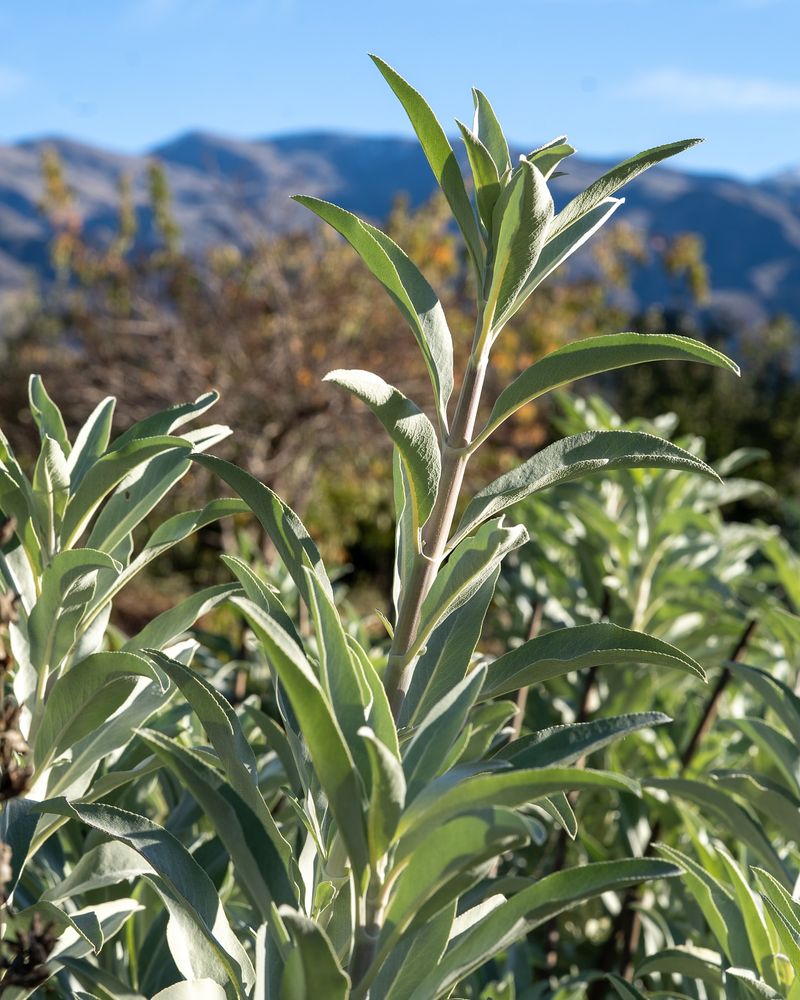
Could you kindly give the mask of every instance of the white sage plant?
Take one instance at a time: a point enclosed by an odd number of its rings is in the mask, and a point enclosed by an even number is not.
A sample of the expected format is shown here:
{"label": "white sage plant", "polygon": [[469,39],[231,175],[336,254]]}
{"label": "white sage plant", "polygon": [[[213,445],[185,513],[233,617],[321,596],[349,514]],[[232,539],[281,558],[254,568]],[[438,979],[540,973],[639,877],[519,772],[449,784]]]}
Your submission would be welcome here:
{"label": "white sage plant", "polygon": [[[629,430],[589,431],[555,442],[468,498],[459,522],[455,518],[468,461],[517,410],[555,388],[596,373],[659,359],[696,361],[736,371],[734,363],[702,343],[679,336],[621,333],[568,344],[532,364],[499,394],[484,425],[477,419],[493,346],[531,293],[620,209],[616,191],[643,171],[694,144],[692,139],[647,150],[613,168],[556,213],[548,182],[574,150],[561,136],[515,161],[487,97],[475,90],[473,125],[458,124],[472,172],[472,198],[448,137],[421,95],[384,62],[374,61],[404,107],[465,241],[478,292],[473,340],[465,370],[455,376],[451,332],[437,296],[413,261],[381,230],[335,205],[308,196],[296,199],[344,236],[391,297],[419,345],[431,383],[432,401],[412,401],[376,373],[338,370],[326,377],[369,406],[392,439],[397,526],[391,646],[366,648],[345,628],[321,554],[299,519],[270,489],[245,472],[187,442],[185,457],[217,474],[256,515],[289,573],[308,613],[309,629],[298,628],[276,594],[243,559],[222,557],[237,580],[223,594],[248,622],[271,673],[273,690],[235,710],[158,628],[133,643],[155,688],[180,692],[200,726],[177,735],[169,711],[136,722],[141,769],[171,777],[195,804],[169,814],[164,824],[116,803],[112,789],[45,784],[26,811],[46,825],[35,844],[65,819],[89,833],[83,858],[38,876],[42,896],[69,918],[91,889],[141,877],[153,891],[137,895],[151,922],[144,927],[139,913],[128,922],[124,946],[111,954],[94,938],[76,959],[60,955],[58,990],[78,984],[92,995],[291,1000],[423,1000],[464,995],[470,976],[532,931],[584,900],[680,872],[670,860],[634,858],[588,863],[539,877],[524,860],[544,847],[547,825],[558,824],[573,838],[578,827],[566,792],[640,793],[635,777],[575,766],[578,758],[616,738],[669,720],[655,711],[626,715],[605,733],[564,727],[553,733],[524,733],[509,752],[507,723],[517,709],[509,694],[587,666],[643,665],[704,676],[697,661],[661,639],[603,622],[552,632],[516,645],[494,659],[475,652],[504,558],[529,539],[524,527],[506,524],[504,512],[522,498],[602,469],[661,467],[717,475],[696,456],[657,436]],[[41,668],[64,676],[87,669],[80,634],[53,656],[45,649]],[[111,572],[127,534],[118,532],[97,573]],[[48,766],[69,755],[69,741],[59,737],[49,751]],[[70,539],[81,533],[90,507],[69,515]],[[30,722],[44,717],[34,696]],[[186,629],[194,617],[172,619]]]}

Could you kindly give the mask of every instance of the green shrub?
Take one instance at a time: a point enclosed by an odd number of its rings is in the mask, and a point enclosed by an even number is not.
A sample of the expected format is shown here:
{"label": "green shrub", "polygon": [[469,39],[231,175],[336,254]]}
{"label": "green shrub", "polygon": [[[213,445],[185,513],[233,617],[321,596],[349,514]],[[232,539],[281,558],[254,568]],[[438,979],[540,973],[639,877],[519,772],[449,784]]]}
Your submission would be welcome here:
{"label": "green shrub", "polygon": [[[475,423],[493,346],[532,292],[620,207],[615,191],[638,174],[693,143],[679,142],[646,151],[612,169],[556,214],[547,181],[573,150],[561,136],[512,165],[502,131],[485,96],[476,90],[474,128],[460,125],[473,173],[475,207],[444,132],[419,94],[381,60],[375,62],[405,108],[464,238],[478,288],[475,332],[454,405],[453,343],[444,310],[417,266],[381,231],[333,205],[306,197],[297,199],[343,234],[396,304],[419,346],[432,387],[431,413],[370,372],[336,370],[327,378],[368,405],[392,439],[397,528],[391,642],[365,648],[341,618],[327,569],[299,517],[255,477],[204,451],[223,435],[220,429],[163,436],[210,401],[147,420],[109,446],[110,402],[71,446],[56,407],[34,378],[30,404],[42,436],[41,456],[29,481],[4,445],[0,508],[15,519],[2,562],[6,590],[22,594],[10,632],[15,699],[21,709],[15,755],[26,759],[28,794],[6,802],[1,835],[11,850],[12,877],[6,880],[14,926],[25,930],[2,984],[9,997],[28,997],[47,977],[56,995],[192,997],[434,999],[497,977],[492,965],[530,932],[585,900],[680,873],[670,860],[618,857],[540,874],[549,824],[577,833],[568,793],[587,788],[609,797],[641,793],[635,776],[576,766],[580,728],[531,733],[509,745],[510,693],[587,666],[630,663],[704,677],[697,660],[662,639],[600,620],[534,637],[492,659],[474,654],[503,560],[529,540],[525,527],[506,525],[503,511],[525,498],[600,470],[664,467],[718,477],[699,457],[665,439],[634,429],[590,430],[560,439],[470,497],[456,523],[465,466],[505,420],[524,405],[565,383],[599,372],[660,359],[692,360],[736,371],[731,361],[697,341],[665,335],[615,334],[569,344],[541,358],[501,391],[483,427]],[[212,518],[242,510],[242,502],[224,500],[166,522],[133,558],[133,528],[193,462],[212,471],[238,494],[262,524],[300,597],[300,614],[293,619],[272,587],[235,555],[223,557],[236,582],[194,595],[121,644],[104,630],[108,605],[126,578],[154,552]],[[270,671],[261,699],[234,708],[217,690],[224,667],[208,650],[191,665],[198,643],[183,636],[203,611],[225,599],[243,615]],[[609,739],[663,723],[667,717],[648,711],[616,719]]]}

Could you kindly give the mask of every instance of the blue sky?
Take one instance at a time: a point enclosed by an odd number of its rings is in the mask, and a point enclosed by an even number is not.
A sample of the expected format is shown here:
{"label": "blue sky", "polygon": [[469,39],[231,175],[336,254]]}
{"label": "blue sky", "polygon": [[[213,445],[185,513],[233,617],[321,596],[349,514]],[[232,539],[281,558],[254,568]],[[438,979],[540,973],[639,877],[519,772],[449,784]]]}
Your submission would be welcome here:
{"label": "blue sky", "polygon": [[486,91],[512,140],[531,145],[564,131],[584,155],[613,156],[685,136],[705,136],[706,144],[682,156],[683,167],[755,177],[800,165],[800,4],[795,0],[406,0],[102,0],[20,2],[0,0],[0,141],[61,133],[123,151],[140,151],[191,127],[250,137],[315,128],[384,134],[408,133],[407,121],[365,53],[380,53],[423,92],[448,127],[454,117],[470,120],[472,84]]}

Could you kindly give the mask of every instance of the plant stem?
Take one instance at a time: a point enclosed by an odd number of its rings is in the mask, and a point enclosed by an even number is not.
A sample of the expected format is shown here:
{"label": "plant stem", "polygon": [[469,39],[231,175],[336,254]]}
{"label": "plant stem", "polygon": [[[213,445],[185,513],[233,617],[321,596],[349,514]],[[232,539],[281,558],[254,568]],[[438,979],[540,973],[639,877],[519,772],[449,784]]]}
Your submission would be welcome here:
{"label": "plant stem", "polygon": [[470,455],[468,447],[471,442],[488,362],[488,350],[479,355],[471,354],[463,381],[451,430],[442,450],[442,469],[437,497],[430,515],[421,532],[421,552],[416,559],[401,600],[387,667],[385,684],[395,720],[399,714],[413,675],[415,657],[413,653],[423,603],[436,577],[447,545],[466,468]]}
{"label": "plant stem", "polygon": [[355,943],[350,964],[350,972],[352,983],[354,987],[359,985],[370,968],[375,959],[383,918],[384,902],[382,886],[371,885],[369,889],[365,900],[363,920],[357,930]]}
{"label": "plant stem", "polygon": [[[524,722],[527,705],[529,685],[519,689],[516,700],[516,706],[517,710],[512,725],[512,731],[509,742],[513,742],[519,738]],[[527,634],[527,640],[529,641],[537,637],[541,628],[544,606],[542,601],[536,601],[533,608]]]}

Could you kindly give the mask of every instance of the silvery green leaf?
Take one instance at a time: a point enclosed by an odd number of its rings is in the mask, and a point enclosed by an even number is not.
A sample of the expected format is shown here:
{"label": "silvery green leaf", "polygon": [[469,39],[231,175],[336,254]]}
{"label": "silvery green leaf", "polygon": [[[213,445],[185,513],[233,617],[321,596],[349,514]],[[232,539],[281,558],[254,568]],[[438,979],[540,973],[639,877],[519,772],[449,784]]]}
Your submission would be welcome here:
{"label": "silvery green leaf", "polygon": [[235,556],[221,555],[221,560],[239,580],[247,598],[276,620],[283,630],[296,642],[298,646],[302,646],[302,641],[292,620],[281,601],[274,588],[259,577],[253,568],[243,560]]}
{"label": "silvery green leaf", "polygon": [[76,997],[92,1000],[148,1000],[143,994],[132,989],[129,985],[91,961],[87,958],[62,955],[60,962],[70,974],[72,978],[85,987],[91,988],[95,993],[75,993]]}
{"label": "silvery green leaf", "polygon": [[47,392],[40,376],[35,374],[30,376],[28,388],[30,411],[41,437],[43,443],[47,436],[56,441],[65,457],[69,457],[71,447],[67,434],[62,414]]}
{"label": "silvery green leaf", "polygon": [[406,784],[402,766],[393,752],[381,742],[370,728],[363,726],[358,735],[367,749],[371,771],[371,781],[370,802],[367,817],[367,830],[371,861],[374,869],[378,866],[381,860],[392,845],[399,819],[405,804]]}
{"label": "silvery green leaf", "polygon": [[660,334],[622,333],[595,337],[570,343],[548,354],[524,371],[500,393],[493,407],[485,429],[478,437],[483,440],[520,407],[546,393],[584,377],[637,364],[662,360],[695,361],[729,370],[735,374],[739,374],[738,366],[720,352],[688,337]]}
{"label": "silvery green leaf", "polygon": [[223,988],[212,980],[204,979],[183,982],[170,986],[154,995],[152,1000],[226,1000],[226,994]]}
{"label": "silvery green leaf", "polygon": [[407,1000],[431,968],[435,968],[442,956],[454,925],[455,903],[444,907],[423,925],[414,930],[405,933],[383,962],[376,978],[373,989],[375,994],[388,1000]]}
{"label": "silvery green leaf", "polygon": [[620,163],[590,185],[586,190],[575,197],[556,215],[551,228],[551,238],[565,230],[588,212],[595,208],[605,199],[612,195],[624,185],[652,166],[697,144],[700,139],[689,139],[663,145],[646,150]]}
{"label": "silvery green leaf", "polygon": [[422,606],[420,625],[416,643],[420,650],[435,628],[450,614],[467,602],[483,585],[508,553],[521,546],[528,540],[527,530],[523,526],[503,527],[502,517],[481,526],[475,535],[458,544],[438,574]]}
{"label": "silvery green leaf", "polygon": [[644,712],[612,717],[606,717],[582,723],[575,723],[547,728],[519,738],[503,747],[494,757],[508,761],[518,768],[561,766],[573,764],[580,758],[592,753],[633,732],[672,722],[669,717],[659,712]]}
{"label": "silvery green leaf", "polygon": [[478,590],[459,608],[452,613],[433,630],[416,664],[410,686],[405,698],[398,721],[400,726],[413,724],[435,707],[444,696],[463,680],[469,669],[472,657],[480,637],[484,621],[493,597],[500,570],[499,563]]}
{"label": "silvery green leaf", "polygon": [[[744,681],[756,690],[759,696],[776,714],[788,729],[793,739],[795,749],[800,743],[800,697],[785,683],[765,670],[751,665],[735,662],[727,662],[726,666],[737,678]],[[796,776],[789,779],[800,783],[800,765],[795,761],[789,772]]]}
{"label": "silvery green leaf", "polygon": [[443,789],[431,784],[412,800],[400,820],[398,831],[399,844],[395,856],[395,863],[414,852],[422,837],[450,817],[488,805],[516,808],[557,792],[588,788],[607,788],[639,795],[639,784],[626,776],[605,771],[573,768],[529,768],[475,774]]}
{"label": "silvery green leaf", "polygon": [[763,827],[756,823],[750,814],[721,789],[701,780],[675,777],[671,778],[648,778],[645,783],[646,787],[661,789],[672,798],[684,799],[697,805],[707,815],[712,815],[734,833],[740,843],[747,846],[776,879],[786,886],[791,885],[786,865],[765,833]]}
{"label": "silvery green leaf", "polygon": [[33,744],[37,768],[71,747],[95,730],[101,728],[126,700],[142,677],[154,681],[158,680],[150,662],[130,652],[104,651],[87,656],[58,679],[50,691]]}
{"label": "silvery green leaf", "polygon": [[80,857],[69,873],[59,882],[44,893],[42,898],[56,902],[101,888],[117,885],[121,882],[132,880],[149,871],[150,867],[137,852],[125,844],[114,840],[110,840],[90,849]]}
{"label": "silvery green leaf", "polygon": [[540,683],[589,666],[636,664],[648,663],[680,670],[705,679],[705,674],[697,662],[678,648],[655,637],[607,623],[592,623],[555,630],[529,640],[499,657],[489,665],[485,684],[481,695],[482,699],[503,696],[533,683]]}
{"label": "silvery green leaf", "polygon": [[[168,451],[147,461],[130,472],[120,483],[113,494],[104,505],[92,527],[87,544],[112,552],[116,545],[137,527],[174,485],[184,477],[191,467],[191,455],[182,451]],[[228,428],[214,425],[186,433],[183,439],[192,445],[192,454],[197,454],[211,447],[228,436],[230,432]]]}
{"label": "silvery green leaf", "polygon": [[586,243],[613,215],[624,203],[624,199],[607,198],[580,218],[567,229],[554,235],[551,226],[547,239],[535,264],[518,294],[513,307],[508,315],[508,319],[515,314],[536,288],[566,260]]}
{"label": "silvery green leaf", "polygon": [[320,926],[304,914],[289,907],[283,906],[279,908],[280,917],[288,931],[294,947],[286,960],[280,995],[281,1000],[303,1000],[314,997],[336,1000],[346,1000],[349,994],[350,978],[339,964],[328,936]]}
{"label": "silvery green leaf", "polygon": [[433,387],[437,410],[442,427],[447,428],[446,407],[453,388],[453,352],[452,339],[442,307],[435,293],[417,267],[408,257],[387,235],[344,209],[319,199],[305,196],[295,196],[295,200],[304,205],[339,232],[353,247],[373,274],[385,288],[408,323],[420,348]]}
{"label": "silvery green leaf", "polygon": [[345,388],[367,404],[385,427],[399,452],[406,474],[410,490],[415,538],[429,516],[436,499],[441,471],[441,454],[435,429],[426,415],[408,398],[381,378],[369,372],[335,370],[325,376],[325,381],[330,381]]}
{"label": "silvery green leaf", "polygon": [[543,176],[535,166],[524,159],[516,169],[510,181],[495,204],[491,228],[493,236],[491,267],[484,290],[485,308],[485,327],[496,334],[513,312],[516,301],[538,259],[547,238],[553,215],[553,200]]}
{"label": "silvery green leaf", "polygon": [[752,997],[756,1000],[786,1000],[785,994],[777,991],[750,969],[730,967],[726,969],[726,977],[732,977],[743,986],[746,995]]}
{"label": "silvery green leaf", "polygon": [[565,141],[566,137],[561,137],[560,139],[552,142],[546,146],[530,152],[526,158],[538,168],[547,181],[553,176],[556,169],[562,160],[573,154],[576,150],[570,144]]}
{"label": "silvery green leaf", "polygon": [[66,507],[61,530],[63,547],[70,547],[81,535],[104,498],[134,469],[158,455],[173,449],[188,454],[192,449],[192,444],[185,439],[164,436],[133,440],[130,444],[109,450],[89,468]]}
{"label": "silvery green leaf", "polygon": [[574,480],[599,471],[636,468],[668,468],[705,474],[718,481],[717,472],[694,455],[670,442],[646,433],[622,430],[589,431],[560,440],[544,449],[516,468],[500,477],[476,494],[467,506],[452,544],[456,545],[483,522],[523,499],[557,484]]}
{"label": "silvery green leaf", "polygon": [[206,733],[220,760],[221,765],[234,790],[258,817],[285,863],[289,864],[291,851],[265,803],[258,786],[258,766],[254,753],[245,736],[236,714],[230,705],[204,678],[183,664],[155,650],[148,650],[147,654],[154,664],[168,676],[179,689],[201,722]]}
{"label": "silvery green leaf", "polygon": [[786,835],[796,842],[800,842],[800,799],[780,783],[765,776],[737,770],[715,770],[710,773],[716,784],[742,799],[765,817],[770,820]]}
{"label": "silvery green leaf", "polygon": [[133,651],[143,649],[164,649],[192,627],[197,620],[242,591],[238,584],[222,583],[196,592],[154,618],[139,632],[124,643],[122,649]]}
{"label": "silvery green leaf", "polygon": [[325,693],[302,651],[286,633],[256,605],[244,599],[236,599],[261,643],[270,662],[286,692],[306,742],[313,765],[334,817],[358,879],[362,877],[368,866],[368,853],[365,827],[361,807],[361,787],[354,761]]}
{"label": "silvery green leaf", "polygon": [[647,995],[643,993],[630,982],[615,974],[607,974],[605,979],[610,982],[616,993],[623,1000],[646,1000]]}
{"label": "silvery green leaf", "polygon": [[258,816],[201,755],[154,731],[140,732],[140,738],[173,773],[201,807],[229,854],[236,879],[256,912],[264,919],[268,919],[271,903],[296,903],[297,892],[283,859],[272,840],[272,829],[266,828]]}
{"label": "silvery green leaf", "polygon": [[104,568],[119,571],[119,565],[106,553],[85,548],[58,553],[44,572],[40,594],[29,615],[27,626],[30,662],[37,671],[54,669],[60,664],[75,638],[76,630],[86,607],[93,596],[98,571]]}
{"label": "silvery green leaf", "polygon": [[419,840],[417,850],[407,856],[398,876],[388,903],[379,942],[379,955],[389,954],[403,934],[409,929],[428,920],[436,912],[456,899],[481,877],[481,865],[506,852],[525,846],[529,840],[528,829],[522,817],[508,809],[487,804],[446,819]]}
{"label": "silvery green leaf", "polygon": [[[245,502],[237,498],[213,500],[200,510],[186,511],[168,518],[158,526],[134,559],[121,569],[113,572],[99,571],[96,593],[90,604],[89,621],[93,621],[122,589],[127,584],[152,561],[206,525],[226,516],[247,513],[250,509]],[[104,513],[113,502],[113,498],[104,508]]]}
{"label": "silvery green leaf", "polygon": [[497,167],[488,150],[475,133],[460,121],[455,121],[462,135],[473,175],[476,202],[480,218],[487,232],[491,235],[493,211],[501,190],[501,185]]}
{"label": "silvery green leaf", "polygon": [[393,449],[393,495],[395,515],[395,545],[392,592],[395,617],[399,612],[404,587],[408,584],[418,552],[418,536],[414,528],[415,514],[412,502],[410,482],[397,448]]}
{"label": "silvery green leaf", "polygon": [[112,397],[106,397],[95,408],[77,434],[74,445],[68,459],[73,489],[79,485],[89,467],[105,452],[109,444],[116,399]]}
{"label": "silvery green leaf", "polygon": [[335,606],[311,570],[306,569],[310,601],[310,608],[317,640],[321,683],[345,740],[354,758],[358,771],[367,788],[371,771],[368,755],[359,734],[366,723],[371,694],[367,685],[360,675],[357,663],[351,654],[347,637]]}
{"label": "silvery green leaf", "polygon": [[507,140],[487,96],[474,87],[472,91],[474,108],[473,132],[488,151],[496,167],[498,176],[502,178],[512,168]]}
{"label": "silvery green leaf", "polygon": [[423,97],[384,61],[375,55],[370,56],[402,104],[416,133],[429,164],[449,204],[463,236],[478,276],[483,276],[484,253],[477,224],[456,157],[443,129]]}
{"label": "silvery green leaf", "polygon": [[231,929],[213,884],[207,874],[172,834],[143,817],[106,804],[69,803],[62,799],[52,799],[40,804],[37,810],[74,818],[136,850],[154,871],[153,884],[168,906],[174,920],[180,921],[180,948],[176,949],[178,939],[173,932],[170,943],[176,963],[181,971],[191,976],[199,969],[223,986],[230,982],[241,991],[248,991],[254,983],[254,971],[246,952]]}
{"label": "silvery green leaf", "polygon": [[440,963],[429,974],[412,996],[412,1000],[423,1000],[443,996],[472,971],[538,926],[580,901],[611,891],[618,891],[645,880],[675,876],[680,872],[674,865],[650,859],[632,859],[591,864],[552,874],[536,881],[496,907],[486,916],[451,942]]}
{"label": "silvery green leaf", "polygon": [[716,989],[723,988],[722,956],[711,949],[680,946],[661,950],[656,954],[646,957],[636,968],[636,977],[653,974],[676,974],[700,981]]}
{"label": "silvery green leaf", "polygon": [[194,460],[216,474],[237,491],[263,526],[304,599],[308,603],[309,596],[304,571],[306,558],[328,593],[332,595],[330,583],[318,550],[307,530],[295,512],[290,508],[271,490],[248,473],[232,464],[212,456],[202,454],[194,456]]}
{"label": "silvery green leaf", "polygon": [[479,668],[458,683],[432,708],[415,729],[413,737],[403,751],[403,767],[408,787],[407,799],[410,803],[437,775],[446,770],[450,752],[464,730],[465,722],[479,694],[485,674],[483,668]]}
{"label": "silvery green leaf", "polygon": [[201,395],[192,403],[177,404],[151,415],[136,423],[113,441],[112,450],[118,450],[137,440],[150,437],[157,437],[167,434],[172,434],[176,429],[209,410],[219,400],[219,392],[210,391]]}
{"label": "silvery green leaf", "polygon": [[347,635],[349,649],[365,685],[369,691],[371,702],[367,711],[367,725],[374,731],[377,738],[399,759],[400,753],[396,726],[382,679],[369,655],[353,636]]}

